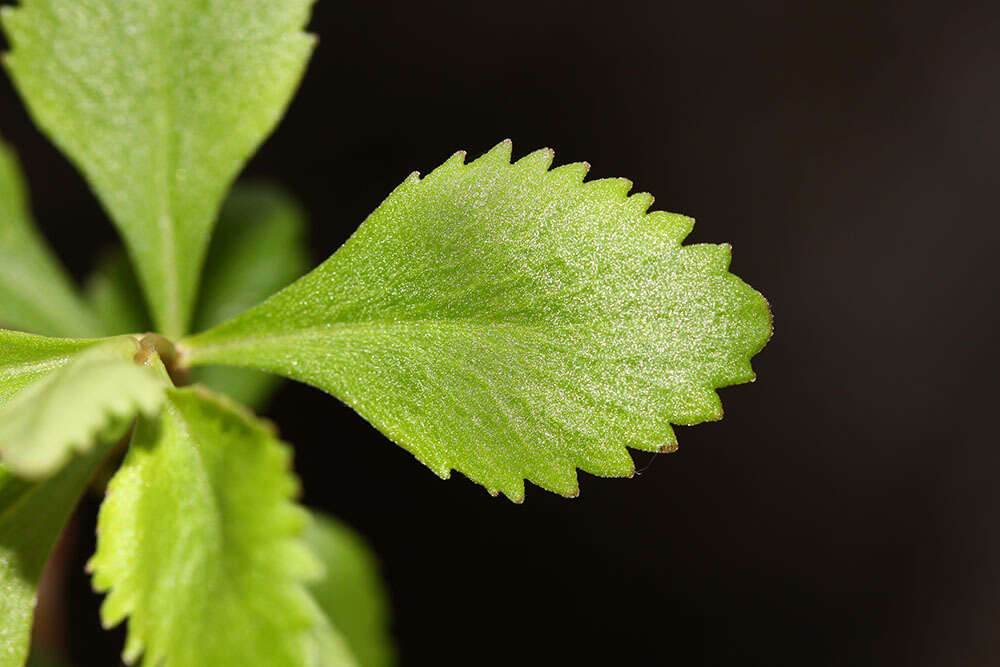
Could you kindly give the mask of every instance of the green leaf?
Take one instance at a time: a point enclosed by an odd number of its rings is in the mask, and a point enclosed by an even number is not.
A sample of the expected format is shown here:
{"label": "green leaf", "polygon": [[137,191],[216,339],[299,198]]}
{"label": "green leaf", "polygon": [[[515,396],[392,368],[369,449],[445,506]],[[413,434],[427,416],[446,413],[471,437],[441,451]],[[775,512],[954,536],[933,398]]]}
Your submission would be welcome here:
{"label": "green leaf", "polygon": [[159,419],[139,418],[125,463],[111,482],[99,516],[97,552],[90,563],[95,589],[109,594],[101,609],[103,623],[109,628],[130,617],[124,657],[128,663],[145,653],[144,664],[176,667],[226,664],[279,666],[307,664],[315,649],[315,608],[301,582],[315,574],[319,564],[299,539],[309,516],[290,500],[299,489],[290,468],[291,450],[275,438],[269,426],[227,400],[202,389],[169,390]]}
{"label": "green leaf", "polygon": [[0,667],[19,667],[27,660],[38,584],[45,564],[67,520],[88,482],[107,454],[106,444],[85,456],[77,457],[53,477],[43,482],[32,483],[17,477],[0,466]]}
{"label": "green leaf", "polygon": [[750,358],[763,347],[772,330],[765,298],[728,272],[730,249],[727,245],[680,245],[693,223],[690,218],[663,212],[646,213],[653,200],[648,194],[627,195],[632,183],[620,178],[583,183],[587,164],[571,164],[549,171],[553,153],[542,149],[511,165],[509,141],[467,166],[461,152],[422,180],[414,173],[375,211],[337,253],[317,269],[260,306],[182,344],[189,364],[223,363],[267,370],[310,383],[339,397],[444,478],[455,468],[491,490],[521,501],[525,479],[570,497],[579,493],[575,467],[603,477],[631,475],[635,469],[626,447],[666,451],[676,447],[671,424],[693,424],[723,416],[716,388],[753,380]]}
{"label": "green leaf", "polygon": [[97,326],[93,316],[79,297],[69,277],[34,226],[30,214],[27,193],[17,160],[13,152],[0,141],[0,326],[29,331],[40,334],[73,337],[95,335]]}
{"label": "green leaf", "polygon": [[313,0],[131,0],[93,0],[82,5],[78,0],[23,0],[19,9],[4,8],[3,23],[13,49],[7,56],[7,66],[34,119],[60,149],[81,169],[124,237],[135,262],[159,330],[172,339],[184,333],[190,318],[205,250],[220,204],[233,178],[279,120],[302,75],[315,40],[303,32]]}
{"label": "green leaf", "polygon": [[142,293],[130,261],[124,249],[119,247],[103,255],[88,278],[85,287],[85,296],[100,323],[101,334],[106,336],[144,332],[151,330],[151,324]]}
{"label": "green leaf", "polygon": [[310,664],[320,667],[362,667],[356,660],[343,636],[335,630],[322,612],[317,609],[316,614],[316,623],[311,638]]}
{"label": "green leaf", "polygon": [[141,348],[133,337],[120,337],[82,351],[61,367],[27,387],[0,408],[0,453],[6,466],[17,475],[33,478],[47,477],[63,466],[73,453],[87,451],[99,439],[112,439],[139,413],[154,414],[162,402],[165,386],[152,369],[139,365],[133,359]]}
{"label": "green leaf", "polygon": [[0,329],[0,406],[4,405],[29,385],[62,367],[79,352],[102,341],[99,340],[80,340],[53,338]]}
{"label": "green leaf", "polygon": [[304,211],[290,194],[277,186],[261,184],[237,184],[222,209],[207,257],[195,322],[196,330],[206,329],[239,314],[252,307],[301,276],[310,267],[306,243],[306,220]]}
{"label": "green leaf", "polygon": [[319,513],[313,513],[313,519],[306,533],[306,540],[325,565],[325,574],[323,578],[311,584],[311,593],[332,624],[346,640],[360,667],[387,667],[394,663],[391,639],[388,632],[389,610],[386,593],[379,576],[375,557],[361,539],[345,525]]}
{"label": "green leaf", "polygon": [[[305,240],[306,228],[305,216],[301,208],[290,194],[274,186],[237,184],[223,208],[219,223],[208,253],[195,323],[196,330],[202,330],[215,325],[250,308],[301,276],[310,266]],[[222,367],[198,369],[192,378],[253,408],[262,407],[281,382],[273,375],[253,370]]]}

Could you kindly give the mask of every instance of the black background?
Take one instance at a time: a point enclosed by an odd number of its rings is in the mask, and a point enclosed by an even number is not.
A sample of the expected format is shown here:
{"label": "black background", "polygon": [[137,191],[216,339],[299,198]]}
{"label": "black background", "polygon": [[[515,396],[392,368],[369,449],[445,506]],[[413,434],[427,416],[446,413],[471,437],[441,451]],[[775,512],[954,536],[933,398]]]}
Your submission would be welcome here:
{"label": "black background", "polygon": [[[758,382],[721,391],[727,414],[723,422],[679,430],[680,450],[672,455],[634,454],[642,474],[631,480],[601,480],[581,473],[582,496],[571,502],[531,487],[522,506],[494,498],[460,476],[444,483],[335,400],[304,386],[287,386],[268,412],[295,446],[307,502],[345,518],[368,538],[381,556],[395,611],[395,630],[404,664],[1000,665],[1000,464],[994,415],[998,322],[994,262],[998,243],[997,162],[1000,157],[1000,4],[930,6],[866,2],[641,3],[465,2],[372,3],[324,1],[311,24],[322,39],[303,85],[283,124],[248,167],[248,174],[279,180],[301,196],[311,212],[314,260],[326,258],[410,170],[429,171],[458,148],[479,154],[509,136],[518,155],[543,146],[555,147],[558,163],[588,159],[594,177],[625,176],[657,196],[657,206],[697,217],[691,241],[732,242],[735,272],[767,295],[775,313],[775,337],[756,361]],[[70,166],[31,126],[8,82],[0,87],[0,130],[24,157],[39,224],[78,277],[85,273],[98,250],[116,238],[95,200]],[[80,664],[110,664],[121,633],[97,637],[96,602],[81,571],[82,550],[71,583],[71,651]]]}

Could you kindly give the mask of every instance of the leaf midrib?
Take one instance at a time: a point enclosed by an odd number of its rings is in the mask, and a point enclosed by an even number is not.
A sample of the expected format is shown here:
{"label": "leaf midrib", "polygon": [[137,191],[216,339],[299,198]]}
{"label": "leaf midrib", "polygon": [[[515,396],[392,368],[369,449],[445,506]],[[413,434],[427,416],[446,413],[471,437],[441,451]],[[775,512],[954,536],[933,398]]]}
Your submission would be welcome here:
{"label": "leaf midrib", "polygon": [[[156,54],[154,58],[158,81],[156,122],[157,160],[160,168],[155,180],[158,202],[156,223],[161,235],[160,247],[163,254],[163,269],[164,320],[161,325],[168,337],[177,337],[183,333],[182,316],[180,312],[180,299],[176,242],[170,184],[169,179],[171,173],[170,130],[173,118],[171,93],[172,85],[168,60],[162,55],[171,52],[170,45],[173,35],[172,21],[168,14],[167,21],[168,29],[153,32],[161,33],[155,43]],[[157,23],[163,15],[162,7],[157,14]]]}

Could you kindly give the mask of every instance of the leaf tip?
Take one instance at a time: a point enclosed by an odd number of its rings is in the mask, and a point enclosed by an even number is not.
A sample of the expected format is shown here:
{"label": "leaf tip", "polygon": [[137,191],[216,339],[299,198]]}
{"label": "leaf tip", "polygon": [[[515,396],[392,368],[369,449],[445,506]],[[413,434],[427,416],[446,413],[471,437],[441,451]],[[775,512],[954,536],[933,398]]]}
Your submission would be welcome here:
{"label": "leaf tip", "polygon": [[544,173],[548,171],[554,159],[555,153],[553,149],[549,148],[542,148],[531,153],[523,157],[516,162],[515,166],[529,172]]}
{"label": "leaf tip", "polygon": [[512,150],[512,141],[509,139],[505,139],[472,163],[473,165],[485,167],[489,167],[497,165],[509,165],[511,160]]}
{"label": "leaf tip", "polygon": [[589,172],[591,165],[587,162],[577,162],[560,166],[548,172],[548,178],[554,182],[560,183],[566,186],[577,186],[581,185]]}

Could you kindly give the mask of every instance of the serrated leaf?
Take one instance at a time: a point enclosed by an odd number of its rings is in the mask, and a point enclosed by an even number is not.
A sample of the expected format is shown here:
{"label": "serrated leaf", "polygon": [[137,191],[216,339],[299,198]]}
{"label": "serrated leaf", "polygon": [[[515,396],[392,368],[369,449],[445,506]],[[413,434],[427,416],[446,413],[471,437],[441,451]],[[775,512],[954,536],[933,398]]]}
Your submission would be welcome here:
{"label": "serrated leaf", "polygon": [[[309,259],[305,241],[306,223],[302,209],[291,195],[278,187],[259,184],[237,184],[224,206],[208,253],[195,322],[195,330],[204,330],[248,309],[298,278],[309,268]],[[262,407],[281,381],[273,375],[258,371],[220,366],[195,370],[193,379],[227,395],[252,408]]]}
{"label": "serrated leaf", "polygon": [[324,564],[325,576],[309,585],[311,592],[333,627],[343,636],[360,667],[387,667],[394,664],[392,642],[388,630],[389,607],[385,590],[380,578],[375,557],[360,537],[344,524],[314,511],[305,539]]}
{"label": "serrated leaf", "polygon": [[20,667],[27,660],[38,585],[45,564],[68,518],[91,477],[107,453],[107,446],[103,446],[84,456],[76,457],[56,475],[44,482],[32,483],[15,476],[0,466],[0,667]]}
{"label": "serrated leaf", "polygon": [[8,68],[35,121],[62,151],[81,169],[124,237],[137,268],[159,330],[173,339],[184,332],[190,319],[202,260],[219,206],[233,178],[279,120],[300,79],[315,40],[303,32],[313,0],[134,0],[128,3],[117,0],[22,0],[21,6],[3,13],[3,25],[13,48],[7,57]]}
{"label": "serrated leaf", "polygon": [[232,403],[203,389],[170,389],[160,417],[139,419],[126,460],[112,481],[98,519],[98,549],[90,564],[95,590],[109,593],[101,609],[103,623],[109,627],[130,619],[124,658],[129,663],[144,655],[144,664],[174,667],[230,664],[248,666],[306,665],[315,650],[313,634],[315,619],[314,605],[300,582],[315,574],[318,564],[298,538],[305,526],[307,513],[290,501],[299,488],[290,468],[291,454],[266,425]]}
{"label": "serrated leaf", "polygon": [[71,280],[42,237],[35,228],[30,214],[27,194],[20,168],[14,153],[0,141],[0,326],[41,334],[71,337],[96,335],[96,324],[92,315],[78,295]]}
{"label": "serrated leaf", "polygon": [[521,501],[524,478],[564,495],[577,495],[576,467],[600,476],[631,475],[635,467],[625,447],[668,451],[676,446],[671,424],[690,424],[722,417],[717,388],[754,379],[749,358],[763,347],[771,332],[768,305],[762,296],[728,272],[730,254],[728,245],[680,245],[692,226],[690,218],[662,212],[647,213],[653,197],[627,194],[632,184],[620,178],[583,183],[586,165],[570,164],[550,171],[552,151],[537,151],[512,165],[507,141],[470,165],[460,153],[422,180],[413,174],[374,212],[340,250],[316,270],[256,308],[184,343],[189,364],[222,363],[268,370],[315,385],[339,397],[443,477],[455,468],[491,490]]}
{"label": "serrated leaf", "polygon": [[98,320],[101,334],[107,336],[145,332],[152,328],[142,292],[128,256],[123,248],[119,247],[105,253],[99,260],[87,280],[84,291],[85,297]]}
{"label": "serrated leaf", "polygon": [[165,386],[152,369],[136,364],[133,358],[139,350],[138,342],[130,337],[120,337],[94,346],[77,354],[60,368],[26,387],[0,408],[0,456],[8,469],[23,477],[40,478],[53,474],[75,453],[87,451],[100,439],[110,439],[139,413],[154,414],[162,402]]}

